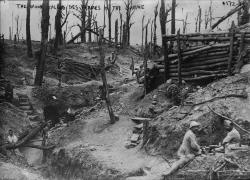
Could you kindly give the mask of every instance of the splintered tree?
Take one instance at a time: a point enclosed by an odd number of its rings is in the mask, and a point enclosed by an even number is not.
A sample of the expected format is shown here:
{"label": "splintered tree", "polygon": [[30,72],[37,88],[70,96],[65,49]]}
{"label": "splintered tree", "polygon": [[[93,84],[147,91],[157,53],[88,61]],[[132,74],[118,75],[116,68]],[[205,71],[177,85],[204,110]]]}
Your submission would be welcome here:
{"label": "splintered tree", "polygon": [[111,20],[112,16],[112,14],[114,9],[112,9],[112,7],[111,0],[105,0],[106,5],[106,9],[108,17],[108,26],[109,24],[108,29],[109,39],[110,43],[112,39],[111,34],[112,31],[111,26],[112,26],[111,22],[112,18]]}
{"label": "splintered tree", "polygon": [[113,124],[115,123],[116,119],[116,117],[113,112],[111,104],[109,95],[109,91],[106,77],[105,68],[105,56],[103,48],[103,40],[104,42],[103,34],[103,30],[102,28],[99,32],[99,43],[100,59],[101,76],[102,77],[103,85],[102,92],[104,96],[104,98],[106,102],[110,118],[110,123]]}
{"label": "splintered tree", "polygon": [[[93,12],[92,9],[89,9],[88,12],[88,21],[87,19],[88,23],[87,22],[88,26],[87,25],[88,29],[91,29],[92,23],[92,16]],[[92,42],[91,30],[90,32],[89,30],[88,35],[88,42]]]}
{"label": "splintered tree", "polygon": [[123,25],[122,14],[119,9],[120,19],[120,44],[122,47],[122,33],[123,27],[122,29]]}
{"label": "splintered tree", "polygon": [[146,96],[147,92],[148,83],[147,79],[148,75],[147,74],[147,68],[148,52],[148,39],[147,41],[148,37],[147,39],[148,35],[148,26],[150,22],[150,19],[149,19],[145,26],[145,44],[144,59],[144,91]]}
{"label": "splintered tree", "polygon": [[144,41],[144,23],[145,15],[143,15],[142,20],[142,46],[141,44],[142,48],[141,46],[141,51],[143,51]]}
{"label": "splintered tree", "polygon": [[55,18],[55,32],[56,32],[54,44],[54,51],[56,52],[58,48],[58,44],[62,44],[63,39],[62,32],[61,24],[62,14],[62,0],[59,0],[59,2],[57,6],[57,12]]}
{"label": "splintered tree", "polygon": [[154,27],[153,34],[154,34],[153,39],[153,53],[155,56],[156,50],[157,39],[156,32],[157,26],[156,21],[158,14],[158,4],[159,6],[158,2],[157,4],[154,11],[154,21],[153,19],[154,23]]}
{"label": "splintered tree", "polygon": [[175,25],[175,14],[176,4],[176,0],[172,0],[172,5],[171,20],[171,34],[175,34],[176,30]]}
{"label": "splintered tree", "polygon": [[168,74],[168,70],[167,70],[169,65],[168,58],[168,44],[164,41],[164,37],[162,36],[166,35],[166,24],[169,12],[171,11],[171,8],[167,9],[166,10],[165,4],[165,0],[161,0],[161,4],[159,17],[160,21],[161,28],[162,42],[164,57],[164,78],[165,82],[167,80],[169,76]]}
{"label": "splintered tree", "polygon": [[[55,54],[58,48],[58,45],[62,45],[63,44],[63,40],[65,40],[66,36],[66,32],[63,34],[65,34],[63,37],[62,29],[65,24],[66,24],[68,17],[70,13],[68,10],[68,9],[66,6],[65,14],[63,14],[62,9],[62,0],[59,0],[59,2],[57,6],[57,12],[55,18],[55,32],[56,32],[54,44],[54,50]],[[67,28],[66,26],[66,30],[67,32]]]}
{"label": "splintered tree", "polygon": [[80,29],[81,35],[80,34],[81,40],[81,42],[84,43],[86,42],[86,20],[87,12],[86,12],[88,5],[88,0],[81,0],[81,7],[76,11],[79,13],[76,13],[72,14],[80,20],[81,24],[77,24]]}
{"label": "splintered tree", "polygon": [[27,3],[27,9],[26,24],[26,35],[27,51],[27,55],[28,57],[32,57],[33,56],[32,51],[31,35],[30,34],[30,14],[31,0],[28,0]]}
{"label": "splintered tree", "polygon": [[[176,32],[176,26],[175,28],[176,24],[175,14],[176,6],[176,0],[172,0],[172,4],[171,19],[171,34],[175,34]],[[174,42],[172,41],[170,41],[170,45],[169,48],[172,53],[173,51]]]}
{"label": "splintered tree", "polygon": [[127,36],[127,40],[126,45],[129,46],[130,44],[130,32],[131,26],[134,24],[132,23],[131,22],[131,18],[133,15],[135,11],[135,9],[133,7],[133,0],[126,0],[125,2],[124,0],[126,15],[126,22]]}
{"label": "splintered tree", "polygon": [[201,30],[201,28],[202,18],[201,20],[202,15],[202,11],[200,5],[198,8],[198,17],[197,15],[198,21],[198,32],[202,31]]}
{"label": "splintered tree", "polygon": [[40,86],[42,85],[43,79],[44,69],[45,65],[45,61],[47,49],[48,39],[49,21],[49,0],[43,0],[42,9],[42,13],[41,28],[42,32],[41,37],[41,41],[40,54],[38,58],[36,75],[35,78],[35,85]]}
{"label": "splintered tree", "polygon": [[115,46],[119,45],[118,44],[118,19],[116,19],[115,24]]}
{"label": "splintered tree", "polygon": [[123,29],[122,27],[123,31],[122,36],[123,37],[122,40],[122,47],[127,47],[127,31],[126,20],[123,24]]}
{"label": "splintered tree", "polygon": [[186,32],[188,22],[187,21],[188,17],[188,13],[186,13],[185,20],[183,20],[183,34],[187,33]]}

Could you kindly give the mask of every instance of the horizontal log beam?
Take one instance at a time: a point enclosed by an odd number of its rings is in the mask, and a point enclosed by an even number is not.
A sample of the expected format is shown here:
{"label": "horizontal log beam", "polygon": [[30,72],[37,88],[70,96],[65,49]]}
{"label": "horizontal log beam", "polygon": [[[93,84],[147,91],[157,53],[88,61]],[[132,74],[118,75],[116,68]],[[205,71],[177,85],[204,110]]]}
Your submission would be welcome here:
{"label": "horizontal log beam", "polygon": [[[217,36],[224,37],[222,36],[226,37],[229,36],[229,32],[210,32],[208,33],[194,33],[184,34],[180,34],[181,37],[190,37],[205,36],[203,37],[210,36]],[[177,37],[177,35],[176,34],[173,34],[169,35],[163,35],[163,38],[166,39],[172,39]],[[237,32],[236,35],[236,37],[240,37],[241,32]],[[245,32],[246,34],[246,36],[250,36],[250,32]]]}
{"label": "horizontal log beam", "polygon": [[[184,78],[183,79],[183,80],[188,82],[189,81],[195,81],[209,79],[216,78],[220,78],[225,77],[228,75],[224,73],[221,74],[209,75],[208,75],[196,77]],[[169,78],[176,79],[177,79],[177,77],[171,77]]]}
{"label": "horizontal log beam", "polygon": [[[220,67],[221,68],[226,69],[227,65],[227,62],[219,62],[221,63],[216,63],[209,65],[201,65],[193,67],[187,67],[189,68],[183,67],[182,70],[183,72],[187,72],[197,70],[208,70],[208,69]],[[169,68],[169,72],[177,72],[177,68]],[[162,69],[161,70],[162,72]]]}
{"label": "horizontal log beam", "polygon": [[[183,77],[184,76],[197,75],[211,75],[216,74],[227,73],[227,70],[219,70],[215,71],[199,70],[194,70],[196,71],[182,72]],[[176,76],[179,74],[177,73],[170,73],[170,76]]]}

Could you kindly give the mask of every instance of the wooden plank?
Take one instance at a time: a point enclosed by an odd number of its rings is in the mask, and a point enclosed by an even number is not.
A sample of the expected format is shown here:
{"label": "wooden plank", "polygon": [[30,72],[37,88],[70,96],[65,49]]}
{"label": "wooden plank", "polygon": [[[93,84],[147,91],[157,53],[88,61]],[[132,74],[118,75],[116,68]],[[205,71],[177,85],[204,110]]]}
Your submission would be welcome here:
{"label": "wooden plank", "polygon": [[136,117],[132,117],[134,118],[131,118],[131,120],[136,121],[142,121],[140,122],[147,121],[151,121],[153,119],[149,118]]}

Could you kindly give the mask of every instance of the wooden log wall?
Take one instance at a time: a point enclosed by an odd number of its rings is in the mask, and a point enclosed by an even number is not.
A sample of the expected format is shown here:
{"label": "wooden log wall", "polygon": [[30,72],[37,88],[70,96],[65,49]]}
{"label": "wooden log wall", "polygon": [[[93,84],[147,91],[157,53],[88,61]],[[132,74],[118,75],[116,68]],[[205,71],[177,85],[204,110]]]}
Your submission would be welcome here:
{"label": "wooden log wall", "polygon": [[[226,33],[210,33],[204,34],[200,33],[188,34],[183,35],[183,34],[164,36],[164,41],[167,45],[169,41],[174,41],[176,45],[176,51],[172,54],[168,54],[168,64],[167,71],[171,79],[176,79],[179,81],[183,80],[188,81],[192,81],[208,79],[213,79],[235,74],[236,72],[236,66],[238,66],[240,59],[242,64],[242,46],[242,40],[246,44],[250,44],[250,32],[246,32],[242,33],[235,30],[234,33],[230,32]],[[164,58],[153,61],[155,62],[154,68],[158,69],[160,76],[164,77],[165,68],[164,67]]]}

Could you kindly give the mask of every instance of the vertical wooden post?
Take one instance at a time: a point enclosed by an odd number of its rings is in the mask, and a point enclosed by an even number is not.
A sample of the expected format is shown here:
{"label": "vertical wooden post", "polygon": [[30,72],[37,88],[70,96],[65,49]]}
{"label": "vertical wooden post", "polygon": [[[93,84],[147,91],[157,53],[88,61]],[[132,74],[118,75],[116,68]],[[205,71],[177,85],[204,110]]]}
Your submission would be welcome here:
{"label": "vertical wooden post", "polygon": [[166,82],[169,77],[169,71],[168,66],[169,68],[168,57],[168,40],[166,36],[163,41],[164,56],[164,82]]}
{"label": "vertical wooden post", "polygon": [[235,73],[239,73],[240,71],[241,66],[242,68],[243,62],[244,47],[244,45],[245,33],[243,33],[245,32],[241,33],[240,44],[237,63],[235,71],[237,72]]}
{"label": "vertical wooden post", "polygon": [[182,83],[181,67],[182,59],[181,51],[180,38],[180,28],[177,33],[177,46],[178,60],[178,82],[180,86]]}
{"label": "vertical wooden post", "polygon": [[234,26],[234,21],[233,21],[231,26],[230,33],[231,38],[230,39],[230,49],[228,63],[228,75],[231,76],[232,74],[232,66],[233,54],[234,46],[233,48],[234,44],[234,35],[235,31],[234,33],[235,29],[234,31],[235,24]]}
{"label": "vertical wooden post", "polygon": [[148,131],[149,121],[148,120],[144,120],[143,123],[143,141],[142,145],[144,146],[146,143],[148,139]]}
{"label": "vertical wooden post", "polygon": [[105,64],[104,60],[105,58],[104,51],[102,45],[103,47],[103,30],[102,28],[99,32],[99,41],[98,46],[99,44],[100,57],[100,61],[101,75],[103,83],[103,90],[105,95],[105,99],[107,106],[110,118],[110,123],[113,124],[115,123],[116,119],[116,118],[113,112],[111,104],[109,95],[109,91],[106,77],[105,70]]}
{"label": "vertical wooden post", "polygon": [[147,40],[148,30],[148,24],[147,22],[145,29],[146,27],[145,38],[145,44],[144,59],[144,86],[145,96],[147,93],[147,85],[148,87],[147,80],[147,65],[148,51],[147,53],[148,49],[148,44]]}

